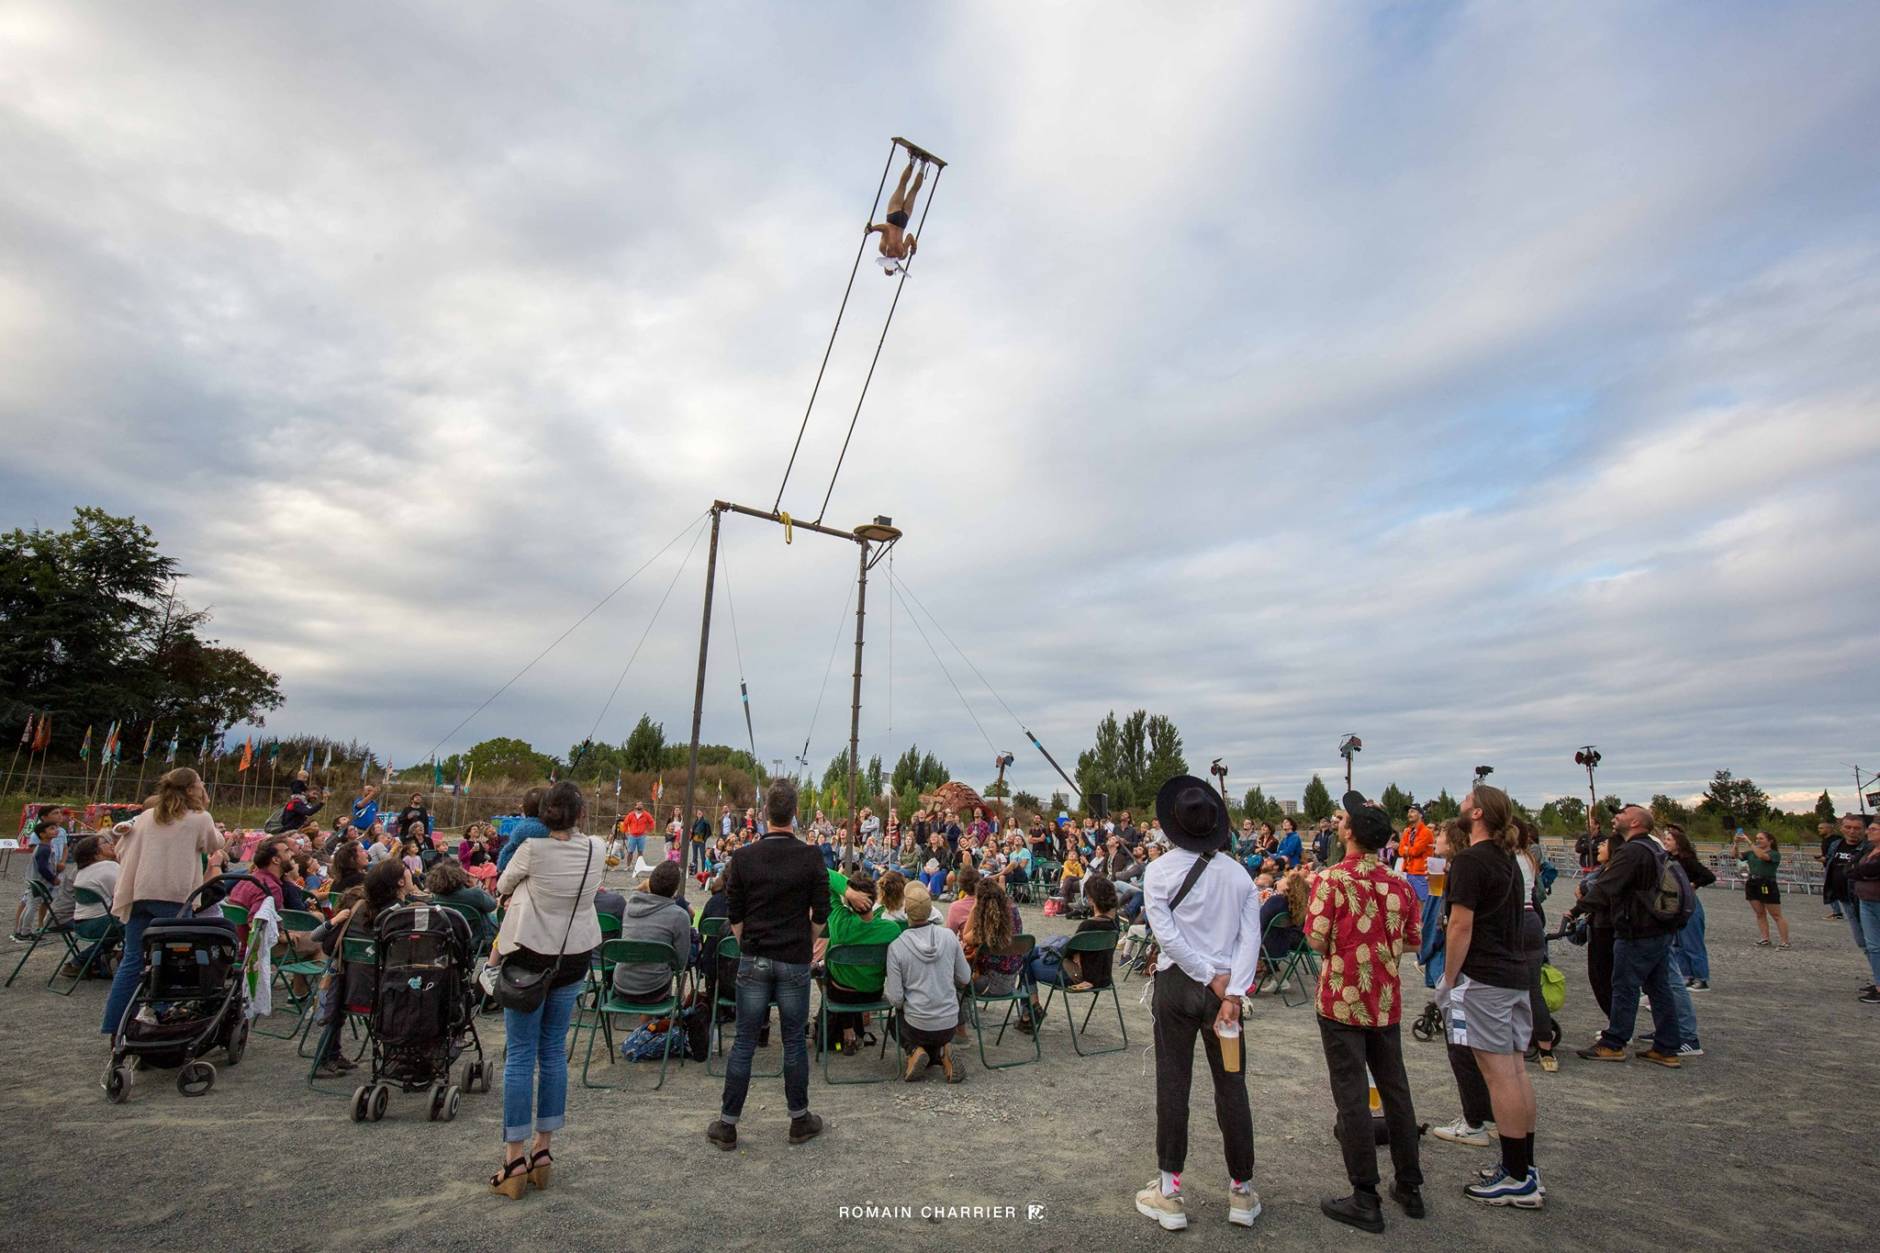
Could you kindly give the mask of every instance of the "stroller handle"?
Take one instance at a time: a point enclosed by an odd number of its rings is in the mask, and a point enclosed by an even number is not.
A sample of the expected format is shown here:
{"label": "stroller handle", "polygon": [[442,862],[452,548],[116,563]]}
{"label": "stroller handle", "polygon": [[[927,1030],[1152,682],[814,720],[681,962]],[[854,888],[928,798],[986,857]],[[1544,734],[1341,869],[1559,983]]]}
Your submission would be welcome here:
{"label": "stroller handle", "polygon": [[234,884],[242,882],[260,883],[251,873],[230,872],[221,874],[206,880],[193,891],[184,901],[180,912],[186,914],[197,913],[201,903],[198,898],[211,888],[225,883],[231,890]]}

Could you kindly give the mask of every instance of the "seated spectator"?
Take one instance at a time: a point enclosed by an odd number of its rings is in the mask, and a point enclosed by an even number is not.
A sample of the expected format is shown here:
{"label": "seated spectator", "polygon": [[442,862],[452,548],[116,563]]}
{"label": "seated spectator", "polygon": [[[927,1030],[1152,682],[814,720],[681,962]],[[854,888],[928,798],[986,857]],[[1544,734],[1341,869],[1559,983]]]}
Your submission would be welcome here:
{"label": "seated spectator", "polygon": [[[676,899],[684,876],[680,863],[675,860],[658,863],[644,887],[629,895],[619,939],[662,943],[672,946],[682,968],[692,960],[692,933],[690,915]],[[665,963],[619,963],[614,966],[613,989],[622,998],[637,1001],[658,1001],[671,995],[673,972]]]}
{"label": "seated spectator", "polygon": [[[1260,933],[1262,937],[1261,962],[1278,962],[1294,951],[1304,940],[1304,921],[1310,898],[1310,877],[1304,870],[1291,870],[1282,876],[1276,889],[1262,900],[1259,910]],[[1275,924],[1276,917],[1284,920]]]}
{"label": "seated spectator", "polygon": [[471,923],[471,957],[486,953],[494,937],[497,902],[473,880],[458,862],[450,858],[442,858],[433,866],[424,879],[424,888],[434,902],[445,902],[468,907],[476,912],[478,918]]}
{"label": "seated spectator", "polygon": [[302,830],[309,822],[311,816],[323,807],[321,791],[316,787],[292,795],[281,811],[281,833],[290,833]]}
{"label": "seated spectator", "polygon": [[357,1068],[341,1049],[342,1034],[336,1021],[342,1007],[371,1006],[376,970],[368,964],[345,962],[342,957],[344,935],[375,936],[378,916],[405,899],[414,888],[410,874],[398,860],[381,860],[367,872],[363,885],[349,891],[330,920],[314,933],[314,941],[331,960],[334,974],[322,987],[315,1021],[325,1027],[316,1077],[335,1078]]}
{"label": "seated spectator", "polygon": [[[1065,955],[1062,950],[1066,937],[1059,937],[1034,951],[1028,959],[1026,968],[1032,988],[1029,1010],[1022,1006],[1017,1029],[1029,1033],[1043,1016],[1043,1001],[1037,989],[1042,985],[1053,985],[1075,991],[1109,988],[1113,978],[1114,942],[1109,950]],[[1092,917],[1081,922],[1076,930],[1077,934],[1099,931],[1117,932],[1118,897],[1114,885],[1101,876],[1093,876],[1084,886],[1085,895],[1093,911]]]}
{"label": "seated spectator", "polygon": [[965,1073],[952,1055],[951,1044],[959,1019],[959,989],[971,980],[971,971],[958,940],[949,930],[932,924],[932,898],[923,884],[909,884],[905,892],[908,927],[889,947],[882,998],[898,1006],[902,1046],[908,1051],[904,1080],[911,1082],[923,1076],[930,1065],[940,1064],[949,1083],[961,1081]]}
{"label": "seated spectator", "polygon": [[937,858],[930,857],[925,863],[919,878],[919,883],[929,894],[931,899],[937,899],[944,891],[948,876],[947,872]]}
{"label": "seated spectator", "polygon": [[[235,884],[228,894],[225,903],[245,909],[251,919],[264,899],[272,899],[277,911],[287,908],[284,888],[280,876],[283,865],[289,864],[289,842],[281,836],[267,836],[255,847],[248,873],[251,878]],[[247,941],[250,926],[245,922],[238,930],[243,943]]]}
{"label": "seated spectator", "polygon": [[[994,879],[980,878],[970,899],[970,909],[960,933],[962,947],[972,971],[972,989],[984,995],[1004,995],[1013,992],[1024,963],[1023,957],[1005,953],[1024,926],[1019,911]],[[963,1017],[956,1034],[964,1036],[965,1026]]]}
{"label": "seated spectator", "polygon": [[336,901],[350,891],[363,885],[368,863],[368,855],[364,847],[357,841],[345,840],[335,850],[330,868],[331,873],[327,888],[329,899]]}
{"label": "seated spectator", "polygon": [[[876,883],[864,873],[848,879],[838,871],[829,871],[831,907],[827,924],[827,948],[851,945],[890,944],[899,936],[906,924],[894,919],[879,916],[875,911]],[[840,999],[863,1000],[880,998],[884,976],[882,968],[832,963],[825,968],[826,987]],[[848,1054],[862,1051],[878,1042],[867,1030],[863,1014],[831,1013],[828,1021],[837,1052]]]}
{"label": "seated spectator", "polygon": [[1067,853],[1063,864],[1058,895],[1067,903],[1076,899],[1085,874],[1085,870],[1080,853],[1075,847]]}
{"label": "seated spectator", "polygon": [[881,917],[906,924],[908,920],[904,907],[906,880],[898,871],[890,870],[880,876],[877,887],[879,913]]}
{"label": "seated spectator", "polygon": [[[83,889],[97,894],[103,904],[80,903],[73,897],[72,923],[80,923],[103,916],[112,910],[119,869],[113,841],[105,835],[91,835],[78,839],[71,847],[69,875],[73,891]],[[99,941],[82,952],[77,966],[68,961],[62,971],[67,977],[76,978],[80,970],[89,962],[94,976],[109,977],[110,969],[105,965],[103,953],[95,963],[91,956]]]}
{"label": "seated spectator", "polygon": [[975,905],[977,889],[981,879],[977,870],[968,865],[961,869],[957,877],[957,896],[950,904],[945,917],[945,926],[959,936]]}
{"label": "seated spectator", "polygon": [[[595,907],[598,914],[609,914],[624,922],[626,908],[627,896],[604,886],[596,890],[595,899]],[[643,882],[636,886],[636,891],[646,886]]]}

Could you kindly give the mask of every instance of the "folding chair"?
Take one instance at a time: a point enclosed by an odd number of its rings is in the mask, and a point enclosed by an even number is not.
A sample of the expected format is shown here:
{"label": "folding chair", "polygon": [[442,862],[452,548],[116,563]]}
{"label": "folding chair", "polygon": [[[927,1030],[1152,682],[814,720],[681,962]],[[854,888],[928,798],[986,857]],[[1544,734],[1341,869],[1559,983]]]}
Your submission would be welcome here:
{"label": "folding chair", "polygon": [[[1315,982],[1318,976],[1317,957],[1302,938],[1291,950],[1277,958],[1267,956],[1266,937],[1276,929],[1291,926],[1287,912],[1282,910],[1269,922],[1262,935],[1260,951],[1263,970],[1252,991],[1254,996],[1272,980],[1271,986],[1279,993],[1283,1005],[1290,1007],[1307,1003],[1312,999],[1312,988],[1307,981],[1307,973]],[[1291,979],[1299,989],[1300,1001],[1294,1002],[1287,997],[1286,984]]]}
{"label": "folding chair", "polygon": [[1154,938],[1145,919],[1143,923],[1134,925],[1142,927],[1142,935],[1134,935],[1135,926],[1126,927],[1124,934],[1124,954],[1115,967],[1115,976],[1118,981],[1126,981],[1131,972],[1145,973],[1150,953],[1154,951]]}
{"label": "folding chair", "polygon": [[[608,1062],[613,1065],[613,1045],[608,1020],[613,1015],[667,1016],[670,1022],[661,1056],[660,1074],[653,1091],[662,1087],[676,1040],[682,1068],[685,1061],[685,1032],[681,1015],[685,982],[684,966],[673,946],[659,942],[612,939],[603,941],[598,964],[608,972],[609,982],[604,985],[604,997],[594,1006],[608,1043]],[[664,962],[672,971],[671,994],[659,1001],[634,1001],[623,998],[611,988],[612,967],[622,962],[633,964]],[[591,1082],[589,1077],[595,1032],[591,1026],[582,1072],[583,1087],[626,1089],[630,1084],[609,1085]]]}
{"label": "folding chair", "polygon": [[[328,1043],[337,1044],[338,1034],[349,1026],[357,1033],[357,1019],[370,1017],[371,1006],[355,1009],[347,1005],[345,997],[345,967],[354,964],[376,967],[376,940],[370,937],[347,934],[341,938],[340,964],[335,976],[339,982],[333,1018],[325,1025],[315,1049],[308,1076],[308,1087],[314,1091],[331,1095],[350,1095],[349,1090],[322,1087],[317,1080],[317,1073]],[[369,1036],[350,1060],[357,1061],[369,1045]],[[317,1014],[309,1016],[309,1023]]]}
{"label": "folding chair", "polygon": [[[1031,986],[1022,964],[1013,992],[1002,994],[979,993],[968,986],[966,995],[983,1067],[993,1070],[1011,1068],[1042,1061],[1042,1050],[1039,1034],[1035,1028],[1029,1033],[1034,1051],[1033,1058],[993,1063],[987,1059],[983,1032],[982,1011],[987,1006],[1005,1003],[1007,1008],[994,1042],[995,1048],[1000,1044],[1014,1012],[1030,1000]],[[1008,947],[999,953],[1000,957],[1018,957],[1024,962],[1036,947],[1035,938],[1028,934],[1018,934]]]}
{"label": "folding chair", "polygon": [[[1066,997],[1065,1016],[1075,1050],[1079,1056],[1093,1056],[1122,1051],[1128,1047],[1127,1031],[1114,976],[1106,988],[1092,988],[1077,992],[1062,982],[1062,967],[1060,967],[1060,982],[1047,984],[1044,1008],[1047,1012],[1055,995],[1061,991]],[[1087,1031],[1091,1017],[1105,991],[1111,995],[1122,1035],[1121,1042],[1113,1046],[1085,1050],[1081,1042],[1081,1033]],[[1066,959],[1077,954],[1113,950],[1117,938],[1114,930],[1105,928],[1071,934],[1063,952]],[[1091,1000],[1081,1027],[1077,1023],[1071,1001],[1074,996],[1089,996]]]}
{"label": "folding chair", "polygon": [[571,1057],[582,1032],[600,1030],[611,1051],[612,1046],[611,1025],[597,1008],[607,995],[613,963],[604,959],[607,941],[618,938],[623,921],[614,914],[596,911],[602,942],[591,957],[589,976],[582,991],[578,996],[570,1027],[568,1051]]}
{"label": "folding chair", "polygon": [[[34,906],[45,905],[45,923],[34,930],[30,945],[3,986],[10,987],[20,971],[42,941],[53,935],[59,936],[65,947],[69,960],[75,965],[80,962],[81,956],[74,943],[70,928],[59,925],[52,911],[52,892],[39,880],[28,880]],[[57,977],[59,967],[55,966],[53,974],[47,981],[48,988]]]}
{"label": "folding chair", "polygon": [[[77,904],[99,906],[107,910],[102,915],[73,923],[66,933],[68,947],[73,949],[74,964],[78,967],[78,972],[65,989],[55,989],[68,997],[87,976],[92,968],[115,942],[121,942],[124,934],[123,924],[109,911],[110,903],[91,889],[75,889],[74,898]],[[81,957],[77,950],[77,941],[91,942],[90,955]],[[63,970],[63,965],[56,968],[47,986],[52,986]]]}
{"label": "folding chair", "polygon": [[[265,1030],[256,1025],[251,1029],[257,1034],[279,1039],[292,1039],[305,1033],[305,1021],[318,1001],[318,981],[325,971],[326,963],[318,959],[296,959],[274,966],[274,983],[286,995],[289,1007],[295,1015],[292,1025],[284,1032]],[[318,929],[323,922],[319,915],[309,911],[286,910],[281,913],[280,930],[284,937],[289,931],[310,933]],[[307,990],[303,995],[294,993],[292,981],[297,977],[307,980]]]}
{"label": "folding chair", "polygon": [[[737,1002],[735,985],[728,991],[721,980],[716,982],[714,996],[710,1006],[714,1052],[708,1055],[707,1074],[721,1078],[726,1072],[725,1068],[713,1070],[713,1057],[728,1057],[723,1040],[724,1023],[719,1019],[719,1010],[729,1008],[735,1013]],[[735,962],[741,957],[741,948],[735,936],[725,935],[719,940],[718,960]],[[774,1078],[783,1076],[783,1066],[780,1050],[776,1070],[752,1071],[752,1078]],[[722,919],[707,919],[706,922],[722,922]],[[769,1005],[764,1012],[768,1018]]]}
{"label": "folding chair", "polygon": [[[821,1054],[826,1082],[832,1084],[864,1084],[884,1082],[898,1076],[906,1058],[896,1027],[896,1007],[880,997],[865,1001],[831,1000],[831,986],[825,976],[818,1012],[818,1050]],[[884,1013],[884,1031],[894,1036],[897,1048],[897,1069],[895,1075],[880,1075],[837,1079],[829,1066],[835,1051],[830,1047],[828,1015],[832,1013]],[[825,953],[825,970],[833,965],[879,968],[885,971],[888,943],[834,946]],[[885,1057],[886,1039],[884,1035],[880,1047],[880,1055]]]}

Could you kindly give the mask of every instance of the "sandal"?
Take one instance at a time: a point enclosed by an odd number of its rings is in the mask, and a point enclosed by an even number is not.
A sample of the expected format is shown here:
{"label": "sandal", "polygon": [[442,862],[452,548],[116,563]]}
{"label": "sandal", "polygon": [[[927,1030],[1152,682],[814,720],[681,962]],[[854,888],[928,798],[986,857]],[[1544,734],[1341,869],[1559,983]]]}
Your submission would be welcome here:
{"label": "sandal", "polygon": [[528,1161],[525,1157],[510,1160],[503,1170],[490,1177],[490,1192],[512,1199],[520,1199],[526,1191],[529,1180]]}
{"label": "sandal", "polygon": [[547,1190],[551,1184],[553,1159],[549,1149],[535,1151],[530,1157],[528,1176],[530,1185],[538,1190]]}

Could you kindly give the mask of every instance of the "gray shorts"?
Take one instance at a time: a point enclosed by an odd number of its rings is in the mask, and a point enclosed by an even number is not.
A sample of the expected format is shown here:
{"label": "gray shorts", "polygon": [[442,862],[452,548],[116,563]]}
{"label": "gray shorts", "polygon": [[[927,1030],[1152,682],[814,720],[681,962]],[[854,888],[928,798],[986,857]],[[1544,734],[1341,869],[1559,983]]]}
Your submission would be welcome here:
{"label": "gray shorts", "polygon": [[1497,987],[1476,982],[1463,975],[1454,986],[1447,1001],[1447,1037],[1450,1043],[1488,1053],[1519,1054],[1525,1050],[1533,1030],[1528,990]]}

